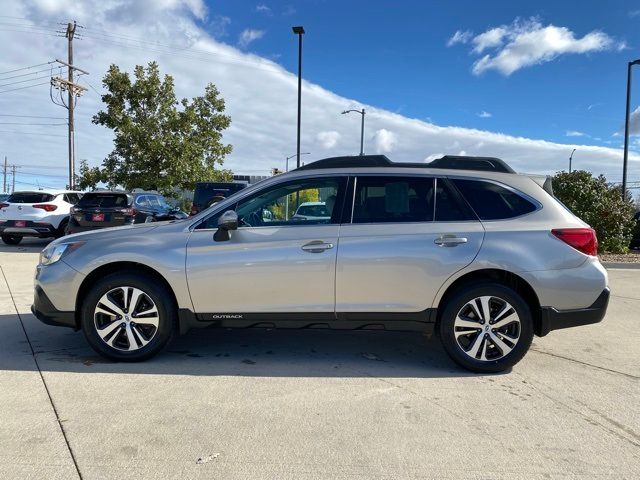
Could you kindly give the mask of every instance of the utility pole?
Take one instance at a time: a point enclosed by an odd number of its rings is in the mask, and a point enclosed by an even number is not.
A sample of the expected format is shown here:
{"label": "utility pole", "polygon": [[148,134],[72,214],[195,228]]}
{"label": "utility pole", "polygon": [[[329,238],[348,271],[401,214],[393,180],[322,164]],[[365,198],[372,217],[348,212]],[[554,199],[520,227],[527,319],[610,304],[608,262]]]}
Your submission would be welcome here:
{"label": "utility pole", "polygon": [[7,191],[7,157],[6,154],[4,160],[3,179],[3,193],[6,193]]}
{"label": "utility pole", "polygon": [[[78,26],[75,21],[67,23],[66,32],[58,32],[64,35],[68,42],[68,58],[66,62],[56,59],[55,61],[67,67],[67,79],[56,77],[51,78],[51,89],[50,94],[52,101],[56,104],[67,108],[68,112],[68,135],[69,189],[75,188],[75,137],[74,110],[77,97],[81,96],[87,89],[74,82],[74,72],[77,71],[81,74],[87,74],[89,73],[73,65],[73,41],[76,36],[76,30]],[[54,87],[59,91],[59,100],[54,99],[53,92]]]}
{"label": "utility pole", "polygon": [[[69,167],[69,188],[73,191],[75,182],[75,153],[74,130],[74,98],[73,91],[70,87],[68,90],[68,145]],[[69,22],[67,26],[66,37],[68,40],[68,79],[69,85],[73,85],[73,40],[76,29],[76,23],[74,20],[73,24]]]}
{"label": "utility pole", "polygon": [[15,182],[17,165],[12,165],[12,189],[11,193],[13,194],[15,191]]}
{"label": "utility pole", "polygon": [[622,197],[625,201],[627,192],[627,174],[628,154],[630,127],[630,110],[631,94],[632,72],[632,67],[635,65],[640,65],[640,59],[633,60],[635,61],[628,62],[627,81],[626,104],[625,129],[624,136],[623,170],[622,187]]}

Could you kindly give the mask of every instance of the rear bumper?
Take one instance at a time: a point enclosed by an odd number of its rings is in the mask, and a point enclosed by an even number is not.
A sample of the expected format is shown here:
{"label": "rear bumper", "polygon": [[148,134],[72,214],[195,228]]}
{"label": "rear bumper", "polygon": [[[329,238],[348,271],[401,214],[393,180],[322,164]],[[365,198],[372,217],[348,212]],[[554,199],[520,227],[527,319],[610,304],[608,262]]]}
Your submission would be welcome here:
{"label": "rear bumper", "polygon": [[610,290],[607,286],[601,293],[593,304],[587,308],[566,310],[558,310],[553,307],[542,307],[541,312],[540,331],[536,333],[540,336],[544,336],[553,330],[568,328],[584,325],[592,324],[600,322],[605,316],[608,305],[610,294]]}
{"label": "rear bumper", "polygon": [[57,310],[40,286],[37,285],[34,290],[34,302],[31,308],[32,313],[41,321],[48,325],[72,327],[71,328],[77,329],[74,311],[67,312]]}
{"label": "rear bumper", "polygon": [[0,224],[0,234],[5,235],[11,235],[25,237],[37,237],[46,238],[56,236],[57,231],[51,224],[45,223],[39,223],[31,221],[27,221],[25,227],[15,227],[13,221],[8,221]]}

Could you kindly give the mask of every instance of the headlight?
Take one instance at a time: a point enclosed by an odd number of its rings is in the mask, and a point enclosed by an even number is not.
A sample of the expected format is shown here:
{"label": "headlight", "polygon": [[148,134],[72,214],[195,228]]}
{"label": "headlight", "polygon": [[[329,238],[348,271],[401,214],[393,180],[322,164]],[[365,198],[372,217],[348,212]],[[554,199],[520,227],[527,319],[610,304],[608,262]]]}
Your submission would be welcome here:
{"label": "headlight", "polygon": [[64,256],[70,253],[80,247],[86,242],[83,241],[81,242],[77,242],[57,244],[48,246],[40,252],[39,265],[49,265],[54,263],[60,260]]}

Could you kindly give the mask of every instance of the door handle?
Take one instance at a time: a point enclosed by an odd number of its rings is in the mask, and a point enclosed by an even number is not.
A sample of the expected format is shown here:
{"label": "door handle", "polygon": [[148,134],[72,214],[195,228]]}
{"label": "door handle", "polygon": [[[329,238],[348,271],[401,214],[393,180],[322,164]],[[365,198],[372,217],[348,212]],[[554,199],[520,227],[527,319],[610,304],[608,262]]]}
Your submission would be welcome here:
{"label": "door handle", "polygon": [[326,243],[322,241],[316,240],[318,241],[313,241],[306,244],[301,247],[303,251],[311,253],[321,253],[334,247],[333,243]]}
{"label": "door handle", "polygon": [[458,237],[452,234],[446,234],[435,239],[434,242],[436,245],[446,247],[454,247],[468,242],[468,239],[464,237]]}

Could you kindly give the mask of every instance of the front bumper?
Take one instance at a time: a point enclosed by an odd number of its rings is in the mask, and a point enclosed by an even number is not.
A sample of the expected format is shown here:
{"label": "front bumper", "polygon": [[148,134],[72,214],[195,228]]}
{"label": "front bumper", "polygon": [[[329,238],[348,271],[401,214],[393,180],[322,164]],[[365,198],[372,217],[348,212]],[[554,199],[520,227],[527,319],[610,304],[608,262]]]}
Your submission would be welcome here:
{"label": "front bumper", "polygon": [[57,310],[41,287],[36,284],[34,291],[34,302],[31,308],[32,313],[41,321],[48,325],[72,327],[71,328],[77,329],[75,315],[74,311],[67,312]]}
{"label": "front bumper", "polygon": [[592,305],[587,308],[566,310],[558,310],[553,307],[541,307],[540,331],[535,333],[539,336],[544,336],[553,330],[561,329],[584,325],[592,324],[600,322],[605,316],[608,305],[610,294],[610,290],[607,286],[601,293]]}

